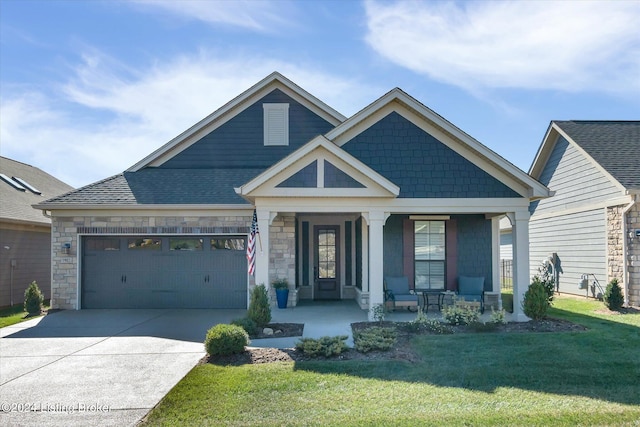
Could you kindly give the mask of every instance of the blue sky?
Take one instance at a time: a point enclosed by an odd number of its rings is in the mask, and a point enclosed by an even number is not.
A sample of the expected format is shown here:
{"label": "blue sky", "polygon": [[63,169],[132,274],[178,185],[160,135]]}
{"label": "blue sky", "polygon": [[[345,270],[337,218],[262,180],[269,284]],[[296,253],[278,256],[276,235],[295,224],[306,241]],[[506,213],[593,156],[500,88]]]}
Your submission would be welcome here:
{"label": "blue sky", "polygon": [[153,0],[111,1],[0,0],[0,154],[38,167],[77,187],[121,172],[272,72],[277,70],[348,117],[397,86],[526,172],[551,120],[640,120],[640,1],[500,2],[303,1],[169,1]]}

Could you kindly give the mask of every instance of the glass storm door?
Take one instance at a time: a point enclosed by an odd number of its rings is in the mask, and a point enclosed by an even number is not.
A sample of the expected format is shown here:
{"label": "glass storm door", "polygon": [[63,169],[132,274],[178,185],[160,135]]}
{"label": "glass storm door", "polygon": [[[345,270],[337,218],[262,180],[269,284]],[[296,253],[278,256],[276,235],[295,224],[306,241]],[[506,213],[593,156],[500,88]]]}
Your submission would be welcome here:
{"label": "glass storm door", "polygon": [[314,233],[315,237],[314,242],[315,256],[314,275],[314,299],[340,299],[339,264],[339,226],[314,226]]}

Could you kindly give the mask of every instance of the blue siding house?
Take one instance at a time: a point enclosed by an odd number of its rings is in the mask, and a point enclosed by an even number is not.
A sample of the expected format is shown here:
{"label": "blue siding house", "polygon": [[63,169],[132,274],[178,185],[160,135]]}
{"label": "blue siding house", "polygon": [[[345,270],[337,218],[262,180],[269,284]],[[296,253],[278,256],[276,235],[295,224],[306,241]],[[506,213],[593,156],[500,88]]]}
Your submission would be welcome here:
{"label": "blue siding house", "polygon": [[[485,292],[499,292],[500,218],[507,215],[514,226],[514,293],[520,301],[529,283],[529,203],[550,196],[546,187],[401,90],[395,88],[350,118],[342,115],[276,71],[122,173],[38,205],[53,215],[53,308],[131,307],[246,308],[250,287],[285,277],[290,284],[289,305],[301,300],[354,299],[365,310],[384,302],[384,277],[406,276],[412,289],[439,292],[456,289],[459,276],[484,277]],[[248,274],[245,252],[255,210],[259,234],[255,257],[255,275]],[[514,317],[526,321],[516,301]],[[70,242],[68,254],[56,249]]]}

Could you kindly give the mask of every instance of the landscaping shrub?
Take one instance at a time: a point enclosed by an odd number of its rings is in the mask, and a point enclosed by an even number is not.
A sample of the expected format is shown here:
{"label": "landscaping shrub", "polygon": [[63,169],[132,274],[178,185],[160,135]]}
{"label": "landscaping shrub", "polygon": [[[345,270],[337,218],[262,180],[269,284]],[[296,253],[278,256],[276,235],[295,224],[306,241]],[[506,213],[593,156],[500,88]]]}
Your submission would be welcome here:
{"label": "landscaping shrub", "polygon": [[498,325],[503,325],[507,323],[506,318],[506,313],[504,309],[497,311],[495,311],[492,306],[492,311],[490,317],[490,322],[495,324]]}
{"label": "landscaping shrub", "polygon": [[206,350],[209,355],[227,355],[241,353],[245,350],[245,346],[249,345],[249,337],[246,331],[241,327],[236,325],[222,324],[218,324],[208,330],[206,336],[204,344]]}
{"label": "landscaping shrub", "polygon": [[622,291],[617,279],[613,278],[607,286],[605,291],[604,298],[604,302],[607,307],[611,310],[617,311],[621,309],[624,302]]}
{"label": "landscaping shrub", "polygon": [[348,336],[344,335],[332,337],[326,336],[318,339],[310,338],[303,338],[296,343],[296,350],[303,352],[303,354],[309,357],[329,357],[340,354],[348,349],[345,341],[347,340]]}
{"label": "landscaping shrub", "polygon": [[524,296],[524,300],[522,305],[525,315],[535,320],[543,319],[546,315],[550,304],[547,291],[542,283],[534,278],[533,282],[529,287]]}
{"label": "landscaping shrub", "polygon": [[385,319],[386,315],[386,308],[384,304],[378,304],[373,307],[373,314],[374,320],[380,322],[378,323],[382,323]]}
{"label": "landscaping shrub", "polygon": [[420,309],[416,317],[413,321],[405,323],[403,326],[403,329],[409,332],[427,331],[436,334],[450,334],[454,331],[447,325],[443,323],[436,319],[429,319],[424,312]]}
{"label": "landscaping shrub", "polygon": [[397,340],[397,332],[395,328],[391,327],[379,327],[377,326],[357,331],[353,333],[354,342],[354,346],[356,350],[362,353],[366,353],[370,351],[387,351],[393,348]]}
{"label": "landscaping shrub", "polygon": [[253,321],[257,327],[262,328],[268,324],[271,320],[271,308],[270,308],[267,290],[265,286],[263,284],[256,286],[252,289],[250,297],[250,302],[247,314],[247,317]]}
{"label": "landscaping shrub", "polygon": [[480,316],[480,312],[476,309],[472,308],[468,306],[461,306],[455,303],[442,309],[443,318],[451,325],[467,325],[474,322],[478,321]]}
{"label": "landscaping shrub", "polygon": [[231,320],[231,324],[242,327],[246,331],[249,336],[252,336],[256,334],[258,330],[258,328],[256,324],[251,318],[247,317]]}
{"label": "landscaping shrub", "polygon": [[44,301],[44,297],[37,284],[34,280],[26,290],[24,296],[24,308],[27,313],[31,315],[39,315],[42,309],[42,305]]}

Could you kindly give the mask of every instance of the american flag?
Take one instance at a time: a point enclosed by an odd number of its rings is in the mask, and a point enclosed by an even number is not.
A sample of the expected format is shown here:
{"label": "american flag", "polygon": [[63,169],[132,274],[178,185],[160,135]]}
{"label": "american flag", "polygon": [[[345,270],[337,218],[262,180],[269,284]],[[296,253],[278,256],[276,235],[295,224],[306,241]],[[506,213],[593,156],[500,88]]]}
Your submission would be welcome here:
{"label": "american flag", "polygon": [[246,253],[248,262],[248,275],[255,275],[255,266],[256,244],[256,238],[258,237],[259,233],[256,210],[254,210],[253,216],[249,238],[248,240],[247,251]]}

